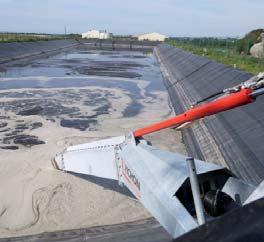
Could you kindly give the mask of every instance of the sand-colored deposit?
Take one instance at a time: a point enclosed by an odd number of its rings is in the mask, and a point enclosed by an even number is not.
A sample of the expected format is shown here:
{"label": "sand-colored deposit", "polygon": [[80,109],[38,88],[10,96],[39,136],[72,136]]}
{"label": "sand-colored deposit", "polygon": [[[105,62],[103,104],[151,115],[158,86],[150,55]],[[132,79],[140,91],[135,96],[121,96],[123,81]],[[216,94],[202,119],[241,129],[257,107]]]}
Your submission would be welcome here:
{"label": "sand-colored deposit", "polygon": [[[108,88],[93,86],[79,88],[27,89],[17,89],[0,91],[0,115],[5,127],[0,128],[1,147],[7,146],[19,148],[12,150],[1,149],[0,164],[0,237],[16,236],[50,231],[70,229],[100,225],[112,224],[143,219],[151,216],[141,205],[137,200],[115,191],[110,190],[81,178],[55,169],[52,164],[52,159],[66,147],[70,145],[83,143],[109,137],[122,135],[137,128],[173,115],[168,103],[168,96],[166,91],[155,91],[152,96],[145,95],[145,89],[148,85],[149,81],[137,80],[137,85],[143,98],[137,101],[142,105],[141,112],[131,117],[124,117],[124,111],[132,101],[131,96],[123,90],[116,88]],[[173,130],[169,130],[147,136],[153,144],[162,148],[180,152],[184,152],[180,134]],[[24,111],[28,104],[36,103],[40,106],[42,101],[46,101],[43,105],[49,106],[50,110],[41,110],[41,114],[27,115],[18,115],[18,111]],[[77,128],[66,127],[70,123],[65,121],[62,126],[62,120],[79,117],[85,120],[88,114],[97,120],[88,124],[82,122]],[[45,144],[33,145],[25,145],[14,138],[20,135],[27,135],[37,138]],[[108,105],[107,112],[98,113],[102,107]],[[97,97],[99,101],[93,102]],[[62,110],[58,113],[54,112],[59,110]],[[83,105],[88,103],[93,105]],[[55,107],[55,111],[51,107]]]}

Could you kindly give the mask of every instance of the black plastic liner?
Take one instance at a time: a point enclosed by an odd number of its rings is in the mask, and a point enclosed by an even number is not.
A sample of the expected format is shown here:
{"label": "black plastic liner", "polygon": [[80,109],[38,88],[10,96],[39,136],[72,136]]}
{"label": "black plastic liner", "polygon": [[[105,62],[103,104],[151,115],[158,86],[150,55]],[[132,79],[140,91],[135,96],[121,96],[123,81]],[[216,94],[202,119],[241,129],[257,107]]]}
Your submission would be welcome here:
{"label": "black plastic liner", "polygon": [[[204,119],[196,123],[190,128],[183,131],[183,138],[188,150],[189,155],[212,162],[224,163],[239,177],[253,184],[259,184],[264,178],[264,150],[263,146],[264,140],[264,113],[263,111],[264,97],[259,97],[255,103],[224,112]],[[180,113],[189,108],[192,103],[217,92],[240,83],[249,79],[252,75],[248,73],[235,69],[229,66],[212,61],[204,57],[195,55],[190,53],[170,46],[165,44],[160,44],[155,49],[155,53],[161,65],[162,70],[168,74],[164,76],[164,81],[176,113]]]}
{"label": "black plastic liner", "polygon": [[64,50],[62,49],[68,48],[75,47],[79,45],[86,45],[92,48],[93,47],[97,49],[104,48],[111,50],[119,49],[134,50],[153,51],[154,47],[158,45],[161,42],[149,41],[125,40],[103,39],[102,40],[98,39],[67,39],[63,40],[54,40],[44,41],[22,42],[0,43],[0,64],[5,64],[8,62],[33,56],[37,55],[46,54],[50,52]]}
{"label": "black plastic liner", "polygon": [[78,42],[74,40],[51,40],[47,41],[43,41],[25,42],[18,42],[4,43],[0,43],[0,61],[5,59],[8,58],[16,58],[20,56],[28,56],[34,54],[39,54],[68,47],[79,44],[78,43]]}

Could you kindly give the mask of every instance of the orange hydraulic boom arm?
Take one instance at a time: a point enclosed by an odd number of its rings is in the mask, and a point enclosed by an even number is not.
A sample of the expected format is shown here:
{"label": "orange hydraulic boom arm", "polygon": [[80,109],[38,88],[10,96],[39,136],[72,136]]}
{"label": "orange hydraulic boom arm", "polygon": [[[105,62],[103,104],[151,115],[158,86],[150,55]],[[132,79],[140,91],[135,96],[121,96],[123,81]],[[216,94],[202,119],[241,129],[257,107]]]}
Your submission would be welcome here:
{"label": "orange hydraulic boom arm", "polygon": [[219,98],[208,103],[195,106],[191,108],[185,112],[174,117],[168,119],[145,127],[137,130],[133,132],[135,138],[139,138],[143,136],[166,128],[178,126],[188,122],[194,121],[204,117],[208,116],[224,111],[248,104],[255,101],[256,97],[260,95],[264,94],[264,88],[256,90],[252,88],[242,88],[235,92]]}

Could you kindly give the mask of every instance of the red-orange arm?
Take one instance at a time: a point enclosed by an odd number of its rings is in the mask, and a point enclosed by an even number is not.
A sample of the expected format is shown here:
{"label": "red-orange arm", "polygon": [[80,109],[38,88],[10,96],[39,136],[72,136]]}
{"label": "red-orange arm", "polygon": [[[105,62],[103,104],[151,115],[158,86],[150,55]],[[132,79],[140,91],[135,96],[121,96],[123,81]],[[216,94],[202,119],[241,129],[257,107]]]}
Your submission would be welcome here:
{"label": "red-orange arm", "polygon": [[135,138],[144,136],[144,135],[152,133],[163,129],[180,125],[184,123],[192,121],[208,116],[224,111],[240,106],[248,104],[254,101],[255,99],[251,97],[252,89],[246,88],[239,91],[220,98],[209,103],[203,104],[195,107],[188,110],[184,113],[163,121],[159,122],[137,130],[133,132]]}

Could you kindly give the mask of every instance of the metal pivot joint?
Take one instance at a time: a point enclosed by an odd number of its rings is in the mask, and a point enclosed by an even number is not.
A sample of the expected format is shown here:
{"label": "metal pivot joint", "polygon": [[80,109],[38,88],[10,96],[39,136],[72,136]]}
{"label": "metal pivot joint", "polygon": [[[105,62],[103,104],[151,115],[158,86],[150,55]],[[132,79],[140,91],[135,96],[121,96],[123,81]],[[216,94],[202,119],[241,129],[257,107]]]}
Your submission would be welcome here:
{"label": "metal pivot joint", "polygon": [[205,218],[203,205],[201,200],[200,193],[199,184],[195,165],[194,160],[195,159],[190,157],[186,159],[187,165],[188,166],[190,182],[192,191],[195,208],[198,222],[199,225],[201,225],[205,223]]}

